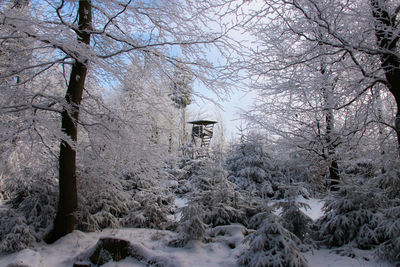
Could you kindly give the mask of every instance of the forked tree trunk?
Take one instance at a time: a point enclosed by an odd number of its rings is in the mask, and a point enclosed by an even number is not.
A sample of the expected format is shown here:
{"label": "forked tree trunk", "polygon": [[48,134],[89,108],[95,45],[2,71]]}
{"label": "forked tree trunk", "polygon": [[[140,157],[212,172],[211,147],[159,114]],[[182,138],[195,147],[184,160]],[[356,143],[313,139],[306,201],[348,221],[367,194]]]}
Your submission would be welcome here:
{"label": "forked tree trunk", "polygon": [[[74,214],[77,208],[76,163],[76,151],[72,144],[76,144],[77,138],[77,123],[79,116],[79,106],[81,102],[87,70],[88,60],[80,58],[77,54],[70,75],[69,82],[65,98],[68,105],[62,112],[62,130],[70,140],[62,140],[60,144],[59,167],[59,199],[57,213],[54,221],[54,225],[52,230],[46,238],[48,242],[53,242],[65,235],[73,231],[75,226],[76,220]],[[90,45],[91,13],[91,4],[90,0],[79,0],[78,16],[79,16],[77,33],[79,41],[86,45]]]}
{"label": "forked tree trunk", "polygon": [[381,0],[371,0],[372,12],[375,22],[375,32],[377,39],[377,44],[382,51],[381,54],[381,65],[386,77],[388,89],[394,97],[397,110],[395,118],[395,124],[394,126],[397,138],[397,146],[399,156],[400,154],[400,60],[396,53],[399,37],[396,30],[398,28],[396,20],[396,13],[390,14],[385,5],[387,1]]}

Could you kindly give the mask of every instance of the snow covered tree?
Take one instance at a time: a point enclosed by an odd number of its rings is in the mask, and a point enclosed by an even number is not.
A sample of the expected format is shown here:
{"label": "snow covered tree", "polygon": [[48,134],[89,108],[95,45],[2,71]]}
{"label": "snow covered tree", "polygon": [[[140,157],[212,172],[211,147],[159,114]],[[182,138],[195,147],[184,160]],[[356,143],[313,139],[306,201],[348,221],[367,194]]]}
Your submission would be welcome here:
{"label": "snow covered tree", "polygon": [[266,267],[289,266],[308,266],[307,260],[304,257],[299,250],[297,246],[300,242],[300,241],[295,235],[284,228],[281,224],[278,217],[271,213],[263,222],[257,230],[256,232],[248,236],[245,240],[245,242],[249,242],[249,249],[243,252],[239,257],[238,262],[245,266],[261,266]]}
{"label": "snow covered tree", "polygon": [[[275,135],[280,136],[289,144],[309,153],[310,161],[321,165],[314,169],[327,169],[323,175],[330,174],[331,178],[339,176],[348,162],[369,155],[373,155],[383,140],[379,133],[388,133],[384,143],[399,141],[396,123],[398,110],[398,81],[393,78],[398,69],[398,4],[390,1],[364,1],[354,0],[345,2],[304,0],[305,1],[272,1],[264,2],[250,11],[243,27],[254,34],[256,44],[249,53],[250,57],[241,67],[248,69],[254,81],[252,88],[258,89],[260,101],[248,117],[253,123]],[[378,94],[384,97],[384,109],[377,107],[376,98]],[[342,166],[339,170],[335,165]]]}
{"label": "snow covered tree", "polygon": [[186,186],[187,192],[184,192],[188,202],[186,206],[182,208],[182,217],[180,221],[178,229],[182,236],[170,244],[178,247],[186,244],[189,239],[202,239],[207,227],[213,227],[221,225],[228,225],[232,223],[238,223],[247,224],[248,217],[247,213],[249,208],[243,196],[238,192],[234,190],[234,184],[227,179],[227,172],[222,168],[221,164],[216,163],[214,159],[206,158],[193,160],[198,164],[191,164],[191,168],[196,169],[187,174]]}
{"label": "snow covered tree", "polygon": [[379,225],[383,218],[380,207],[385,201],[379,191],[375,190],[375,192],[369,188],[358,185],[346,185],[341,188],[337,194],[333,196],[324,205],[325,215],[317,221],[318,229],[318,239],[328,246],[342,246],[354,240],[362,248],[367,248],[379,244],[380,240],[379,236],[374,233],[374,229]]}
{"label": "snow covered tree", "polygon": [[400,263],[400,219],[399,206],[400,204],[397,198],[396,203],[392,203],[390,207],[386,209],[385,213],[385,220],[381,221],[378,225],[374,232],[368,232],[369,235],[367,240],[371,240],[372,237],[374,241],[378,238],[375,237],[380,237],[381,241],[376,251],[378,256],[382,258],[398,264]]}
{"label": "snow covered tree", "polygon": [[24,216],[12,210],[6,210],[2,209],[0,212],[1,217],[0,222],[1,222],[0,235],[0,251],[5,252],[13,252],[21,250],[31,246],[36,242],[35,234],[33,230],[27,223]]}
{"label": "snow covered tree", "polygon": [[398,148],[398,153],[400,153],[400,81],[398,77],[400,76],[400,59],[398,43],[400,37],[398,31],[399,26],[398,19],[399,21],[398,14],[400,10],[400,6],[388,1],[372,0],[370,2],[372,13],[374,30],[376,37],[376,47],[379,51],[376,55],[380,57],[380,66],[385,78],[382,83],[384,84],[395,99],[397,111],[396,112],[394,127],[397,136]]}
{"label": "snow covered tree", "polygon": [[197,175],[192,176],[191,179],[195,190],[187,196],[190,202],[196,205],[200,205],[203,210],[203,219],[204,223],[214,226],[230,224],[235,222],[240,223],[246,223],[246,218],[240,193],[234,190],[234,184],[228,180],[226,171],[222,169],[222,166],[206,158],[204,166]]}
{"label": "snow covered tree", "polygon": [[[60,144],[59,165],[59,193],[58,206],[53,228],[47,239],[51,242],[73,231],[76,223],[76,220],[73,214],[77,208],[78,202],[76,182],[77,175],[76,172],[76,151],[73,147],[73,143],[77,142],[77,123],[79,116],[79,107],[81,103],[88,67],[89,59],[80,54],[67,53],[73,60],[65,98],[66,105],[61,112],[61,129],[67,139],[62,139]],[[77,41],[82,48],[89,46],[90,44],[92,25],[92,12],[91,1],[79,1],[79,5],[77,13],[78,21],[75,31],[77,36]]]}
{"label": "snow covered tree", "polygon": [[266,152],[261,140],[263,138],[259,135],[250,135],[244,139],[242,143],[237,145],[234,145],[232,153],[226,160],[226,165],[229,172],[229,178],[233,183],[237,184],[239,188],[251,191],[260,190],[260,195],[272,197],[274,194],[273,185],[277,190],[273,174],[274,167],[272,161],[272,160]]}
{"label": "snow covered tree", "polygon": [[189,205],[182,208],[182,215],[178,229],[179,233],[179,237],[170,241],[168,245],[175,247],[182,247],[186,245],[190,240],[203,240],[207,226],[204,222],[204,210],[202,206],[195,203],[190,203]]}
{"label": "snow covered tree", "polygon": [[[46,234],[56,213],[57,201],[57,186],[54,179],[56,175],[56,168],[47,166],[43,164],[42,169],[38,173],[36,165],[31,166],[27,165],[10,178],[4,179],[4,186],[3,190],[7,192],[8,196],[1,209],[1,213],[0,246],[0,250],[4,252],[14,252],[28,247],[32,247],[36,242],[42,240]],[[37,164],[41,162],[34,162]]]}
{"label": "snow covered tree", "polygon": [[373,243],[367,241],[371,240],[375,241],[378,240],[379,244],[376,251],[378,256],[384,259],[387,259],[397,264],[400,263],[400,218],[399,214],[400,210],[400,187],[399,164],[398,159],[386,158],[383,168],[386,171],[371,179],[371,187],[374,191],[377,187],[382,189],[380,192],[386,201],[383,203],[378,203],[384,208],[380,209],[384,217],[382,221],[380,221],[374,231],[369,233],[369,235],[364,235],[364,239],[368,243]]}
{"label": "snow covered tree", "polygon": [[285,186],[285,196],[283,201],[278,203],[278,204],[282,209],[281,215],[282,219],[282,225],[288,230],[292,233],[296,235],[301,241],[308,241],[312,238],[310,236],[313,223],[312,219],[305,214],[299,208],[304,208],[306,209],[311,208],[305,203],[297,200],[298,196],[301,196],[303,192],[303,187],[298,184],[293,184]]}
{"label": "snow covered tree", "polygon": [[399,261],[398,239],[399,227],[398,207],[399,203],[398,168],[398,159],[395,157],[387,160],[384,166],[385,172],[376,171],[372,173],[354,170],[350,173],[343,173],[346,183],[343,184],[339,191],[333,194],[326,200],[324,208],[325,215],[316,222],[317,228],[315,239],[330,247],[341,246],[356,246],[362,249],[375,249],[378,256],[390,261],[395,262]]}
{"label": "snow covered tree", "polygon": [[264,137],[260,134],[251,133],[244,138],[241,144],[234,145],[232,153],[228,156],[225,164],[229,174],[229,180],[236,184],[239,189],[251,192],[256,195],[262,198],[280,198],[284,197],[285,186],[295,182],[301,182],[306,179],[307,174],[303,171],[296,170],[293,166],[286,165],[284,160],[278,160],[266,152],[266,147],[263,142]]}
{"label": "snow covered tree", "polygon": [[[93,128],[102,124],[108,119],[106,103],[98,100],[106,94],[94,94],[95,88],[113,87],[123,81],[126,64],[132,58],[139,62],[157,62],[161,73],[180,63],[191,65],[199,80],[210,86],[217,80],[214,66],[204,61],[203,48],[207,46],[223,46],[226,40],[222,38],[228,29],[221,24],[222,19],[217,19],[213,29],[201,26],[214,11],[211,7],[219,4],[213,3],[154,1],[125,1],[121,0],[103,1],[63,1],[47,2],[31,0],[28,6],[29,17],[22,9],[10,8],[9,1],[2,1],[0,12],[2,39],[1,56],[12,60],[2,60],[0,80],[2,91],[1,114],[2,142],[17,140],[22,134],[32,138],[50,154],[59,154],[58,159],[59,198],[57,215],[54,221],[54,228],[48,237],[48,241],[53,241],[73,230],[75,223],[74,212],[77,207],[77,184],[80,147],[78,136]],[[86,105],[92,101],[106,109],[100,114],[93,113]],[[179,47],[185,57],[178,60],[173,55],[174,49]],[[29,60],[22,59],[22,55],[29,55]],[[222,84],[219,78],[217,87]],[[14,58],[11,54],[20,56]],[[61,120],[61,126],[56,122]]]}
{"label": "snow covered tree", "polygon": [[171,99],[175,104],[177,108],[181,110],[181,125],[182,129],[180,141],[181,146],[185,144],[188,141],[186,135],[187,135],[186,130],[186,107],[191,104],[193,91],[192,84],[194,80],[193,74],[188,66],[181,63],[176,66],[173,74],[171,78],[170,88],[172,92],[171,93]]}

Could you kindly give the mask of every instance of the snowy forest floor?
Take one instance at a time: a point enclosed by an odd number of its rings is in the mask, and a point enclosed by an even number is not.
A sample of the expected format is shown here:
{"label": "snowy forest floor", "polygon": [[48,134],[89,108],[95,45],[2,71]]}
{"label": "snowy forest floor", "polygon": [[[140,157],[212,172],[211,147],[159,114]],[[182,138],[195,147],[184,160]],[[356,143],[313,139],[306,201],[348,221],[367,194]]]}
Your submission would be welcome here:
{"label": "snowy forest floor", "polygon": [[[101,237],[114,237],[128,240],[140,248],[142,258],[136,259],[129,257],[117,262],[109,262],[102,266],[108,267],[113,266],[150,266],[156,262],[157,266],[182,267],[188,266],[192,267],[232,266],[237,266],[237,258],[245,247],[242,241],[244,237],[243,232],[244,227],[238,224],[223,226],[225,235],[216,235],[209,239],[209,242],[191,241],[183,248],[175,248],[167,246],[168,242],[176,236],[174,232],[161,230],[133,228],[113,229],[106,229],[99,232],[85,233],[76,231],[62,238],[52,245],[48,245],[44,243],[38,244],[35,248],[25,249],[16,253],[0,256],[0,266],[28,266],[32,267],[71,266],[75,263],[80,261],[90,252]],[[310,266],[372,266],[378,266],[385,267],[394,265],[374,259],[372,251],[352,250],[354,257],[340,256],[342,250],[326,249],[307,251],[305,255]],[[301,199],[312,207],[305,212],[314,220],[321,216],[323,203],[319,199]],[[175,204],[184,205],[185,201],[181,199],[177,199]]]}

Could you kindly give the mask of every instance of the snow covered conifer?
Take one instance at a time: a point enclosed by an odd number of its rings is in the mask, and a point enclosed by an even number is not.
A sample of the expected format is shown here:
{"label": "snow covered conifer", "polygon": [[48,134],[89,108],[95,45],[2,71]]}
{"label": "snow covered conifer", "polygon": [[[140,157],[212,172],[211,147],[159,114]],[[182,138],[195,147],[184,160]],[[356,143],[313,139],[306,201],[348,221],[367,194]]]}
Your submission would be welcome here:
{"label": "snow covered conifer", "polygon": [[181,63],[175,67],[175,69],[170,86],[171,94],[170,96],[172,101],[174,102],[176,107],[181,110],[181,123],[182,131],[180,134],[180,145],[184,145],[187,142],[186,137],[186,107],[191,104],[192,100],[193,89],[192,84],[194,80],[194,76],[189,66]]}
{"label": "snow covered conifer", "polygon": [[138,191],[134,194],[134,199],[135,205],[122,220],[122,224],[125,226],[146,228],[165,229],[175,229],[177,223],[168,217],[175,212],[174,203],[174,198],[167,189],[154,186],[148,190]]}
{"label": "snow covered conifer", "polygon": [[249,249],[241,254],[238,261],[242,265],[254,267],[276,267],[280,266],[301,267],[308,266],[308,263],[297,247],[300,241],[294,234],[284,228],[281,224],[278,217],[274,214],[270,214],[266,218],[256,232],[252,234],[245,239],[245,242],[249,242]]}
{"label": "snow covered conifer", "polygon": [[400,264],[400,186],[399,163],[397,159],[394,160],[390,159],[385,161],[385,167],[386,171],[374,179],[375,187],[379,187],[383,189],[382,192],[386,197],[387,201],[383,211],[384,218],[374,230],[374,236],[378,237],[380,242],[376,251],[378,256],[398,264]]}
{"label": "snow covered conifer", "polygon": [[246,185],[246,181],[241,180],[248,180],[247,182],[254,181],[252,182],[261,183],[265,179],[266,173],[265,171],[269,166],[266,165],[270,162],[269,156],[265,152],[262,145],[258,139],[249,137],[244,140],[243,143],[234,146],[232,155],[228,158],[226,164],[232,178],[230,179],[236,180],[240,184]]}
{"label": "snow covered conifer", "polygon": [[174,247],[182,247],[186,245],[190,240],[202,240],[204,236],[207,225],[203,222],[204,216],[204,210],[202,206],[196,203],[191,202],[186,206],[181,209],[182,215],[178,229],[179,236],[175,239],[171,240],[168,245]]}
{"label": "snow covered conifer", "polygon": [[121,183],[117,179],[111,180],[107,180],[107,177],[95,177],[86,174],[81,176],[85,179],[81,179],[78,184],[79,192],[79,198],[80,204],[76,213],[78,220],[77,229],[84,231],[97,231],[105,228],[112,227],[116,228],[120,225],[119,221],[122,217],[126,216],[134,204],[130,195],[129,192],[124,191]]}
{"label": "snow covered conifer", "polygon": [[234,184],[227,179],[227,172],[218,164],[209,159],[205,159],[205,164],[198,175],[192,177],[192,182],[197,190],[189,194],[188,198],[194,203],[200,204],[204,210],[204,222],[213,226],[224,225],[232,223],[246,223],[246,218],[245,213],[241,206],[242,198],[240,193],[234,190]]}
{"label": "snow covered conifer", "polygon": [[330,247],[335,246],[341,246],[355,240],[360,247],[367,248],[378,243],[378,238],[373,230],[379,225],[383,218],[379,209],[380,203],[384,203],[381,194],[363,186],[357,185],[343,185],[339,191],[326,201],[324,208],[326,214],[316,222],[318,229],[317,238]]}
{"label": "snow covered conifer", "polygon": [[400,264],[400,201],[397,199],[397,203],[395,203],[394,207],[388,208],[385,214],[386,216],[385,220],[382,221],[375,230],[379,234],[377,235],[382,235],[383,242],[380,243],[377,249],[377,254],[382,258]]}
{"label": "snow covered conifer", "polygon": [[180,221],[179,232],[183,234],[182,238],[172,242],[171,245],[178,246],[184,245],[190,239],[201,239],[207,226],[212,226],[225,225],[233,223],[242,223],[246,224],[247,218],[245,209],[243,206],[243,201],[240,193],[234,190],[234,186],[227,178],[227,172],[217,163],[208,158],[196,161],[196,164],[190,164],[191,170],[188,178],[192,191],[188,192],[186,196],[189,201],[187,206],[182,209],[182,217]]}
{"label": "snow covered conifer", "polygon": [[182,209],[182,216],[180,228],[181,232],[185,235],[187,239],[199,240],[203,238],[206,229],[206,225],[203,221],[204,215],[204,211],[198,204],[192,203]]}
{"label": "snow covered conifer", "polygon": [[273,169],[272,160],[264,150],[263,145],[260,141],[263,137],[256,135],[249,135],[242,143],[234,146],[232,153],[227,159],[226,166],[229,172],[229,180],[236,184],[240,189],[248,191],[256,191],[258,194],[270,197],[274,196],[274,192],[277,188],[277,185],[273,175]]}
{"label": "snow covered conifer", "polygon": [[[253,192],[258,196],[265,199],[266,197],[280,199],[284,197],[285,193],[285,187],[291,183],[296,182],[301,182],[307,178],[307,173],[299,168],[293,167],[291,163],[273,158],[270,154],[265,151],[265,146],[263,142],[264,137],[259,134],[251,133],[239,144],[234,146],[232,153],[228,158],[225,165],[229,173],[229,180],[236,184],[239,189]],[[308,194],[304,188],[301,195]]]}
{"label": "snow covered conifer", "polygon": [[285,191],[285,200],[279,203],[282,208],[281,216],[283,220],[283,226],[288,230],[297,236],[302,241],[309,237],[310,232],[310,228],[313,223],[312,219],[302,212],[300,209],[302,207],[306,209],[309,208],[309,205],[296,199],[302,193],[303,189],[300,184],[287,185]]}

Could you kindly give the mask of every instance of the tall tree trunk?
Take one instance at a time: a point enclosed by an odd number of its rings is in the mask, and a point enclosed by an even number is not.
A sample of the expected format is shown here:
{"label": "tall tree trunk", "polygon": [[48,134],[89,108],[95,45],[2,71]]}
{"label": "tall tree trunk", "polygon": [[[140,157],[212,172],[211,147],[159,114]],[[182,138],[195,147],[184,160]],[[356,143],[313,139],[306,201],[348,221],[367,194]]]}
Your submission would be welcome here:
{"label": "tall tree trunk", "polygon": [[[336,82],[325,84],[322,90],[323,97],[324,101],[324,107],[326,127],[325,132],[326,149],[327,151],[326,158],[329,162],[330,160],[329,171],[330,185],[329,189],[332,191],[339,191],[340,179],[339,166],[336,154],[336,146],[334,140],[333,141],[334,123],[335,123],[333,109],[334,103],[333,99],[334,89]],[[329,73],[323,63],[320,70],[324,81],[329,81]]]}
{"label": "tall tree trunk", "polygon": [[372,12],[375,22],[375,32],[377,39],[377,44],[382,51],[381,54],[381,65],[386,77],[388,89],[392,94],[396,102],[396,106],[397,110],[395,118],[395,124],[394,126],[397,138],[397,146],[399,156],[400,154],[400,60],[396,53],[399,37],[396,30],[397,26],[396,17],[397,13],[390,14],[385,5],[387,1],[383,0],[371,0]]}
{"label": "tall tree trunk", "polygon": [[383,122],[382,111],[382,101],[379,90],[374,95],[377,107],[377,115],[379,124],[378,125],[378,138],[380,150],[381,160],[381,173],[383,174],[386,172],[384,164],[384,157],[385,153],[384,142],[385,140],[384,127],[382,123]]}
{"label": "tall tree trunk", "polygon": [[[62,112],[62,130],[70,140],[62,140],[60,144],[59,167],[59,199],[57,213],[54,221],[54,225],[52,230],[47,237],[47,242],[53,242],[65,235],[73,231],[75,226],[76,220],[74,214],[77,208],[76,164],[76,151],[72,144],[76,144],[77,138],[77,123],[79,116],[79,108],[82,98],[88,63],[87,59],[82,60],[79,55],[77,55],[70,74],[69,82],[65,98],[68,105]],[[77,33],[79,41],[86,45],[90,45],[91,15],[91,0],[79,0],[78,16],[79,16]]]}
{"label": "tall tree trunk", "polygon": [[185,145],[187,142],[186,125],[186,107],[183,107],[182,110],[182,132],[183,140],[182,144]]}
{"label": "tall tree trunk", "polygon": [[182,126],[181,138],[180,143],[181,143],[180,147],[182,150],[182,155],[185,156],[186,154],[186,152],[184,146],[185,146],[187,142],[186,127],[186,108],[187,107],[183,106],[181,108],[181,128]]}
{"label": "tall tree trunk", "polygon": [[332,136],[334,128],[334,116],[332,106],[332,92],[328,91],[327,89],[323,89],[323,93],[324,95],[326,108],[325,112],[326,128],[326,137],[328,160],[330,160],[329,172],[330,176],[330,191],[336,191],[339,189],[340,179],[339,169],[338,162],[336,156],[336,151],[334,142]]}

